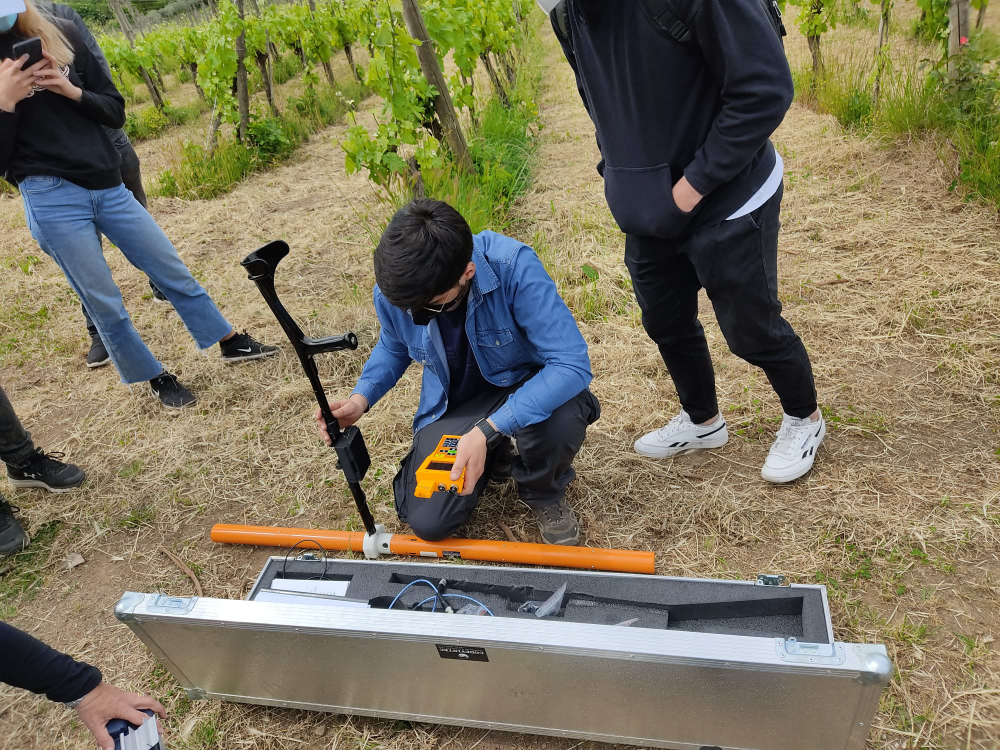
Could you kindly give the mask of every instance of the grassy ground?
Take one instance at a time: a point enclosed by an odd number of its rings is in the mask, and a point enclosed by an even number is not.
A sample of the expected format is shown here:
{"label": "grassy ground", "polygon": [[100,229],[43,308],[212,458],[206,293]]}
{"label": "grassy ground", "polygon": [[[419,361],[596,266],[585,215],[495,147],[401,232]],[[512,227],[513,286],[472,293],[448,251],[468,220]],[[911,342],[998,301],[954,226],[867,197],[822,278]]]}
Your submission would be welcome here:
{"label": "grassy ground", "polygon": [[[642,460],[628,450],[636,435],[662,424],[678,407],[657,353],[642,333],[621,258],[624,245],[603,200],[592,128],[554,42],[550,39],[535,182],[512,233],[537,248],[578,317],[589,343],[603,416],[589,434],[569,497],[582,514],[586,544],[655,550],[660,574],[748,579],[764,571],[828,585],[837,639],[885,642],[900,674],[884,695],[871,747],[994,750],[1000,724],[1000,663],[993,640],[1000,610],[1000,385],[1000,235],[994,211],[965,203],[947,189],[951,176],[931,143],[889,145],[844,134],[834,120],[794,105],[775,139],[787,163],[780,273],[786,313],[809,347],[831,432],[813,474],[791,487],[768,487],[758,473],[781,412],[763,376],[728,353],[706,301],[703,312],[733,439],[723,451],[666,462]],[[188,703],[148,653],[112,615],[113,604],[125,589],[190,595],[192,585],[156,548],[171,548],[196,572],[209,597],[243,597],[270,550],[218,547],[207,539],[212,522],[237,522],[341,528],[358,526],[339,473],[313,433],[311,395],[291,352],[260,365],[229,369],[195,350],[175,314],[147,301],[145,282],[112,250],[108,256],[138,327],[157,355],[200,394],[200,408],[172,418],[138,387],[130,394],[110,370],[86,371],[82,317],[57,268],[35,248],[14,199],[0,199],[3,275],[0,284],[0,380],[41,446],[65,451],[90,472],[85,490],[67,496],[6,492],[24,511],[37,545],[0,579],[0,617],[99,665],[111,681],[159,695],[173,712],[171,748],[452,748],[456,750],[600,747],[586,743],[227,704]],[[153,212],[233,323],[275,343],[284,338],[237,261],[263,241],[284,237],[294,249],[279,275],[283,298],[313,334],[355,330],[363,352],[324,359],[322,375],[332,393],[347,393],[378,333],[371,305],[370,223],[385,211],[362,176],[345,177],[337,127],[318,135],[291,161],[210,202],[156,199]],[[414,370],[362,423],[374,460],[367,488],[377,515],[395,530],[388,482],[407,446],[420,373]],[[88,746],[69,711],[16,691],[0,688],[0,750]],[[502,521],[522,540],[537,541],[537,532],[509,486],[486,496],[468,535],[503,539]],[[150,174],[171,139],[142,143]],[[69,571],[66,555],[82,553],[87,563]]]}

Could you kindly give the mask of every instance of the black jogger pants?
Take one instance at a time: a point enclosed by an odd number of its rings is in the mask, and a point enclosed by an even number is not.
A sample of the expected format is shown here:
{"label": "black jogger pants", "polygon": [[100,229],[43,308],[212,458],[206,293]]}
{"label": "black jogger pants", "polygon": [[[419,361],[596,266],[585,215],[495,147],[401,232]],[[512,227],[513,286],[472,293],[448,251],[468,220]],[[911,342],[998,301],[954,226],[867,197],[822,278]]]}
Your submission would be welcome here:
{"label": "black jogger pants", "polygon": [[785,413],[800,418],[811,415],[817,408],[815,385],[810,360],[801,340],[781,314],[777,280],[777,253],[782,187],[768,202],[746,216],[696,229],[690,235],[674,240],[627,235],[625,257],[642,315],[642,325],[657,346],[675,385],[682,406],[695,423],[706,422],[719,413],[712,362],[704,331],[698,319],[698,292],[705,288],[730,351],[763,370],[780,400]]}

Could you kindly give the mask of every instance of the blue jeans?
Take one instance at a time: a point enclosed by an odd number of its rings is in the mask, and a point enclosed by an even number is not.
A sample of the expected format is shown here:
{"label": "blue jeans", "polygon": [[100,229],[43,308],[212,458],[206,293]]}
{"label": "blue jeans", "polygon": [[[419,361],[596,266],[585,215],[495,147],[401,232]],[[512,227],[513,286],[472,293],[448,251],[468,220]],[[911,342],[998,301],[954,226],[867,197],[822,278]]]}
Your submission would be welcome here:
{"label": "blue jeans", "polygon": [[233,329],[211,299],[180,259],[175,248],[152,217],[123,185],[103,190],[88,190],[61,178],[50,176],[33,176],[24,179],[19,186],[30,231],[42,249],[57,263],[92,318],[123,382],[134,383],[150,380],[163,372],[164,368],[141,339],[131,320],[104,256],[98,232],[104,235],[121,250],[129,262],[148,276],[170,301],[199,347],[205,349],[218,342]]}

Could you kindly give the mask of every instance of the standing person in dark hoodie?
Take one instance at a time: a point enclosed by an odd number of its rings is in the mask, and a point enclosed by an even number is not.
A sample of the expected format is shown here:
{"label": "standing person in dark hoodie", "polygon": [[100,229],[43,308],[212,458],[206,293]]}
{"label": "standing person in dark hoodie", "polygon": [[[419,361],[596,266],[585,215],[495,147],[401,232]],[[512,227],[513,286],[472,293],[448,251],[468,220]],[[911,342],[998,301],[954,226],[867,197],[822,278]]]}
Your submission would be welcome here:
{"label": "standing person in dark hoodie", "polygon": [[[139,336],[129,316],[104,255],[99,234],[107,235],[132,264],[147,274],[167,296],[201,350],[219,343],[222,360],[228,364],[274,356],[279,349],[261,344],[245,332],[237,333],[180,259],[173,245],[152,217],[122,184],[119,156],[104,128],[121,128],[125,118],[124,100],[72,25],[43,13],[29,0],[0,0],[0,174],[18,186],[30,232],[42,248],[60,267],[94,321],[123,382],[128,384],[146,382],[165,408],[177,410],[195,405],[196,397],[160,364]],[[14,43],[36,37],[40,39],[45,59],[25,69],[28,55],[12,60]]]}
{"label": "standing person in dark hoodie", "polygon": [[0,622],[0,682],[44,695],[52,701],[65,704],[76,711],[79,719],[87,727],[103,750],[112,750],[115,746],[105,727],[112,719],[122,719],[136,725],[142,724],[148,717],[140,711],[144,709],[152,710],[162,719],[166,718],[165,709],[159,702],[149,697],[123,691],[103,681],[101,672],[95,667],[73,659],[12,626]]}
{"label": "standing person in dark hoodie", "polygon": [[793,100],[793,84],[781,41],[781,19],[769,0],[561,0],[540,0],[575,73],[580,94],[595,125],[602,158],[598,166],[611,212],[626,237],[625,257],[647,334],[657,345],[678,392],[682,410],[667,425],[638,439],[634,449],[644,456],[667,457],[726,444],[729,434],[717,401],[713,365],[698,314],[698,291],[705,288],[731,352],[763,370],[782,403],[784,418],[761,472],[764,479],[777,483],[795,480],[810,471],[826,430],[818,405],[810,361],[802,342],[782,315],[777,293],[777,246],[783,183],[783,163],[769,139]]}
{"label": "standing person in dark hoodie", "polygon": [[[121,158],[120,171],[123,184],[143,207],[147,209],[147,200],[142,181],[139,158],[126,133],[120,128],[104,128]],[[38,2],[37,7],[51,16],[72,23],[79,37],[84,43],[110,79],[111,69],[98,43],[78,13],[69,6],[56,3]],[[86,309],[81,305],[91,345],[86,358],[87,368],[98,368],[110,363],[111,359],[98,331]],[[150,281],[153,302],[168,303],[167,297]]]}

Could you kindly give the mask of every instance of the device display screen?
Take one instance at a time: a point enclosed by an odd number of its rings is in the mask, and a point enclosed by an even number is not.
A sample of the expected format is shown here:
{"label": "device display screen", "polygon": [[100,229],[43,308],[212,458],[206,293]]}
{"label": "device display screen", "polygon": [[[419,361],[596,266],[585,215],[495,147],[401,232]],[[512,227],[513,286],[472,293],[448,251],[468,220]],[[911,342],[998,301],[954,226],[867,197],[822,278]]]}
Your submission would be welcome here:
{"label": "device display screen", "polygon": [[426,466],[426,470],[433,471],[446,471],[450,472],[454,465],[450,463],[438,462],[431,462]]}

